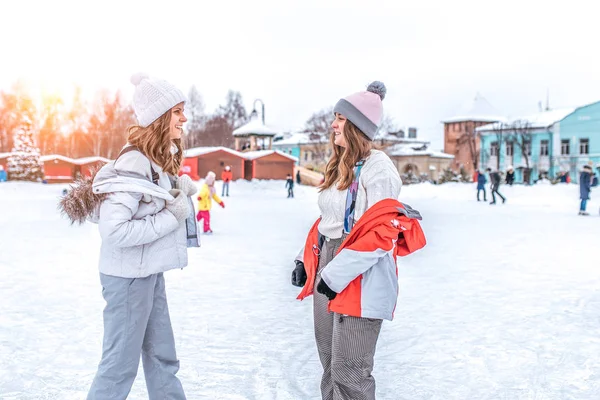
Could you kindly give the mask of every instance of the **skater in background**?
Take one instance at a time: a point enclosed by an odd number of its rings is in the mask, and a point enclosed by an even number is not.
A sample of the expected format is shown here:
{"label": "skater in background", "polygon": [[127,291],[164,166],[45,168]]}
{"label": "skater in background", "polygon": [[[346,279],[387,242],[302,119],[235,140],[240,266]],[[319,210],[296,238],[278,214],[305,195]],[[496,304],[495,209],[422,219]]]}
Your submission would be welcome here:
{"label": "skater in background", "polygon": [[288,190],[288,198],[293,198],[294,196],[293,190],[294,182],[294,181],[291,174],[288,174],[286,180],[286,187]]}
{"label": "skater in background", "polygon": [[7,174],[5,170],[3,165],[0,165],[0,182],[6,182],[7,180]]}
{"label": "skater in background", "polygon": [[515,178],[515,173],[512,165],[508,167],[505,180],[507,185],[512,186],[514,182]]}
{"label": "skater in background", "polygon": [[483,201],[485,202],[487,201],[486,194],[485,184],[487,183],[487,179],[484,173],[480,170],[478,170],[476,180],[477,178],[477,201],[480,201],[480,192],[483,191]]}
{"label": "skater in background", "polygon": [[229,186],[230,182],[233,178],[232,172],[230,166],[226,166],[224,170],[222,171],[221,176],[222,182],[223,180],[222,187],[222,196],[226,196],[229,197]]}
{"label": "skater in background", "polygon": [[216,175],[213,171],[209,171],[200,190],[200,192],[197,198],[198,202],[198,212],[196,218],[199,223],[203,219],[203,232],[206,234],[212,234],[213,232],[210,225],[210,211],[212,207],[212,202],[213,200],[219,204],[222,208],[226,208],[223,202],[218,196],[214,187]]}
{"label": "skater in background", "polygon": [[592,168],[588,165],[584,165],[583,169],[579,179],[580,191],[580,206],[579,215],[584,216],[588,216],[589,214],[586,210],[588,200],[590,199],[590,195],[591,189],[593,183]]}
{"label": "skater in background", "polygon": [[296,174],[296,182],[297,184],[301,184],[301,179],[300,170],[298,170]]}
{"label": "skater in background", "polygon": [[316,221],[309,233],[303,250],[295,260],[296,266],[292,274],[292,285],[303,287],[299,300],[314,294],[313,315],[316,343],[323,370],[321,385],[322,400],[375,399],[375,380],[371,373],[374,365],[374,355],[383,320],[391,320],[398,295],[398,284],[396,258],[399,249],[406,245],[413,251],[425,245],[418,221],[418,213],[397,201],[402,183],[395,165],[384,152],[373,149],[373,142],[382,114],[382,101],[385,95],[385,86],[380,82],[373,82],[366,90],[339,100],[335,107],[330,140],[332,155],[326,167],[325,183],[321,185],[318,203],[322,217]]}
{"label": "skater in background", "polygon": [[494,195],[497,195],[501,198],[503,203],[505,203],[506,199],[502,194],[500,194],[498,190],[501,182],[501,177],[499,172],[498,171],[494,171],[492,172],[491,168],[488,168],[487,171],[489,174],[491,183],[492,201],[490,204],[496,204],[496,196]]}

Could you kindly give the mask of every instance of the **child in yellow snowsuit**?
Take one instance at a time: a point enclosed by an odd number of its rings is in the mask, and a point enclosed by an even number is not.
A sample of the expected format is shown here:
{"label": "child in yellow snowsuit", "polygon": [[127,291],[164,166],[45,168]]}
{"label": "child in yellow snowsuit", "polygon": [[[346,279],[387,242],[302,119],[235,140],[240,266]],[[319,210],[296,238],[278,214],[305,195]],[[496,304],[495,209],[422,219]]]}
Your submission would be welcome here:
{"label": "child in yellow snowsuit", "polygon": [[212,200],[214,199],[223,209],[225,206],[223,202],[217,194],[214,186],[216,174],[211,171],[209,171],[201,188],[198,197],[198,208],[199,210],[196,217],[198,222],[204,219],[203,228],[204,233],[209,234],[213,234],[210,225],[210,211],[212,207]]}

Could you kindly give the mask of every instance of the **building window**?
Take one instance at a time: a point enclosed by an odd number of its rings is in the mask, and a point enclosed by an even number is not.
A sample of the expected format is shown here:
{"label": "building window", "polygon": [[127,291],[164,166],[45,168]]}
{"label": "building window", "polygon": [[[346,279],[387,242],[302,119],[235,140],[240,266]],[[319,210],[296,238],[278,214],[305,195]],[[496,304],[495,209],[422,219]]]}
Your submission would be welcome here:
{"label": "building window", "polygon": [[417,136],[417,129],[413,127],[409,127],[408,130],[408,137],[411,138],[415,139]]}
{"label": "building window", "polygon": [[540,156],[548,156],[549,154],[549,141],[547,140],[541,140],[540,147]]}
{"label": "building window", "polygon": [[514,153],[514,146],[513,142],[507,142],[506,145],[506,156],[508,157],[512,157]]}
{"label": "building window", "polygon": [[496,157],[499,155],[499,149],[498,142],[491,142],[490,148],[490,152],[491,156]]}
{"label": "building window", "polygon": [[304,153],[304,161],[308,161],[308,153],[306,150]]}
{"label": "building window", "polygon": [[565,140],[561,140],[561,155],[569,155],[570,153],[570,141],[567,139],[563,139]]}
{"label": "building window", "polygon": [[524,149],[524,153],[528,156],[531,156],[532,152],[531,151],[531,142],[529,141],[525,141],[523,144]]}
{"label": "building window", "polygon": [[580,150],[580,154],[585,155],[589,154],[589,139],[580,139],[580,147],[579,145]]}

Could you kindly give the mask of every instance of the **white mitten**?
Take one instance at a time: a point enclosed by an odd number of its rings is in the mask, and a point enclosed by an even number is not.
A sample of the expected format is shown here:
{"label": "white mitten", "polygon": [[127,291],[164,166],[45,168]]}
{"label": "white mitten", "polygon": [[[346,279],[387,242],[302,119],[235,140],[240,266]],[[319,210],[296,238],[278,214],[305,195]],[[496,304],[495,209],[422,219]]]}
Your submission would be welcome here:
{"label": "white mitten", "polygon": [[182,174],[178,179],[176,183],[176,187],[188,196],[192,196],[197,193],[198,189],[189,176],[185,174]]}
{"label": "white mitten", "polygon": [[190,213],[188,204],[188,200],[185,194],[181,190],[173,189],[168,191],[174,198],[174,200],[166,203],[166,209],[172,213],[179,222],[184,221],[188,217]]}

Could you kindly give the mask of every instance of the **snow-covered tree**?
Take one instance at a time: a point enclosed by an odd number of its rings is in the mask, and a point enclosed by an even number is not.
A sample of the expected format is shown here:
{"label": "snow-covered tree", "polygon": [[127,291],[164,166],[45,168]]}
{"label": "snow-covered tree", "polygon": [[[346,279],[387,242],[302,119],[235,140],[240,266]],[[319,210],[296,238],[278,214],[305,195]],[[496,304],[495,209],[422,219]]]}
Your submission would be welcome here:
{"label": "snow-covered tree", "polygon": [[14,146],[12,150],[12,154],[8,159],[7,167],[9,179],[14,180],[40,181],[43,177],[43,165],[40,159],[40,150],[34,145],[33,136],[33,123],[31,119],[28,115],[22,115],[22,120],[20,124],[16,129],[16,133],[14,137]]}

